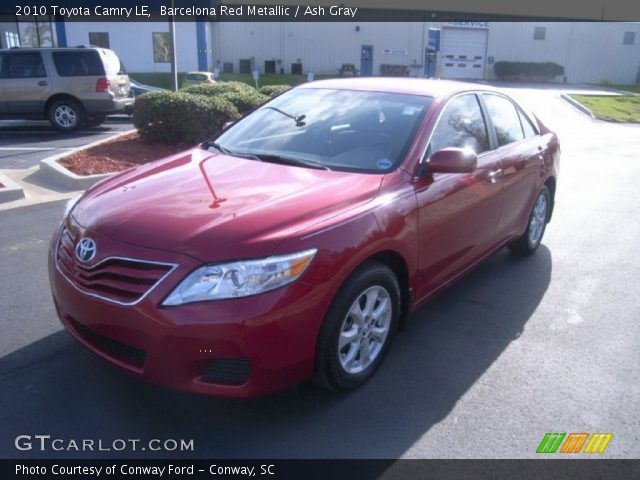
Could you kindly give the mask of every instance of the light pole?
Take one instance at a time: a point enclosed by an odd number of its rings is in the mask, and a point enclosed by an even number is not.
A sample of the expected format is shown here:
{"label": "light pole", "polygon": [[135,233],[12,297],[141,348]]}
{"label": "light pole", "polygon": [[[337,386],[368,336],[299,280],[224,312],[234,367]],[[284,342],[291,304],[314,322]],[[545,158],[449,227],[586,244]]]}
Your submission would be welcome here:
{"label": "light pole", "polygon": [[177,67],[177,60],[175,44],[176,44],[175,35],[175,19],[173,13],[175,8],[174,5],[174,0],[171,0],[171,10],[172,14],[170,17],[169,25],[169,29],[171,48],[171,73],[172,89],[174,92],[178,90]]}

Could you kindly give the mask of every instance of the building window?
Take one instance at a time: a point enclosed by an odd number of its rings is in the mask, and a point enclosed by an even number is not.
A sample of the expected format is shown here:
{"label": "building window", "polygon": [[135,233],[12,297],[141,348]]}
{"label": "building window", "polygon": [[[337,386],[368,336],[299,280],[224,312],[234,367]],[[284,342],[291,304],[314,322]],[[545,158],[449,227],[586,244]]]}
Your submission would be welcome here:
{"label": "building window", "polygon": [[536,40],[545,40],[546,34],[546,27],[536,27],[534,28],[534,32],[533,39]]}
{"label": "building window", "polygon": [[171,63],[171,43],[170,36],[168,32],[152,32],[153,39],[154,59],[154,63]]}
{"label": "building window", "polygon": [[50,16],[39,16],[33,21],[17,21],[20,46],[25,47],[52,47],[56,46],[54,41],[53,30],[51,24]]}
{"label": "building window", "polygon": [[4,40],[3,45],[0,45],[3,48],[7,48],[18,47],[20,46],[19,37],[17,32],[11,32],[8,31],[4,32],[5,37]]}
{"label": "building window", "polygon": [[623,45],[631,45],[635,44],[635,32],[624,32],[623,41]]}
{"label": "building window", "polygon": [[103,48],[110,48],[109,36],[109,32],[89,32],[89,44],[92,45]]}

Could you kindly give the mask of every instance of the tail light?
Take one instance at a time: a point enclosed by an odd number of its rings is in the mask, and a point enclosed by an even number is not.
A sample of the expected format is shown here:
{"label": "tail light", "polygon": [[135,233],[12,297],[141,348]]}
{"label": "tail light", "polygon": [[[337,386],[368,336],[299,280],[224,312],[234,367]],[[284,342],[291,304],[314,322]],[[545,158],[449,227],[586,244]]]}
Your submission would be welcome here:
{"label": "tail light", "polygon": [[96,85],[96,92],[109,92],[110,90],[110,81],[106,78],[103,77],[98,79]]}

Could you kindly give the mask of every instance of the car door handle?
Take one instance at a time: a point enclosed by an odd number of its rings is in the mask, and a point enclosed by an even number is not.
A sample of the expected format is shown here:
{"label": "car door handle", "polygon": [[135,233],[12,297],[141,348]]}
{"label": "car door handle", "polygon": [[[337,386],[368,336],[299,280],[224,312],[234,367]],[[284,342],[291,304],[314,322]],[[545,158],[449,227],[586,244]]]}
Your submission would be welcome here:
{"label": "car door handle", "polygon": [[39,81],[37,85],[40,86],[47,86],[48,84],[48,82],[44,80],[40,80],[42,81]]}
{"label": "car door handle", "polygon": [[496,169],[488,173],[487,178],[491,184],[495,184],[503,175],[503,170],[501,169]]}

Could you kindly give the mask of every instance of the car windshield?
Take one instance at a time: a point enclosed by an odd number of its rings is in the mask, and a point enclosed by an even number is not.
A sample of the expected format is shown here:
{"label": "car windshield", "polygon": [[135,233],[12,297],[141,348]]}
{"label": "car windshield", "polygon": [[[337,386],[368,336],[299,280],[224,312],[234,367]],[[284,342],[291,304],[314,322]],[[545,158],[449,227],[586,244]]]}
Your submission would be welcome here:
{"label": "car windshield", "polygon": [[431,97],[392,93],[314,88],[300,88],[289,91],[263,106],[231,127],[216,139],[215,146],[230,154],[236,154],[260,160],[286,163],[309,167],[370,173],[383,173],[391,171],[399,165],[411,143],[420,122],[432,101]]}

